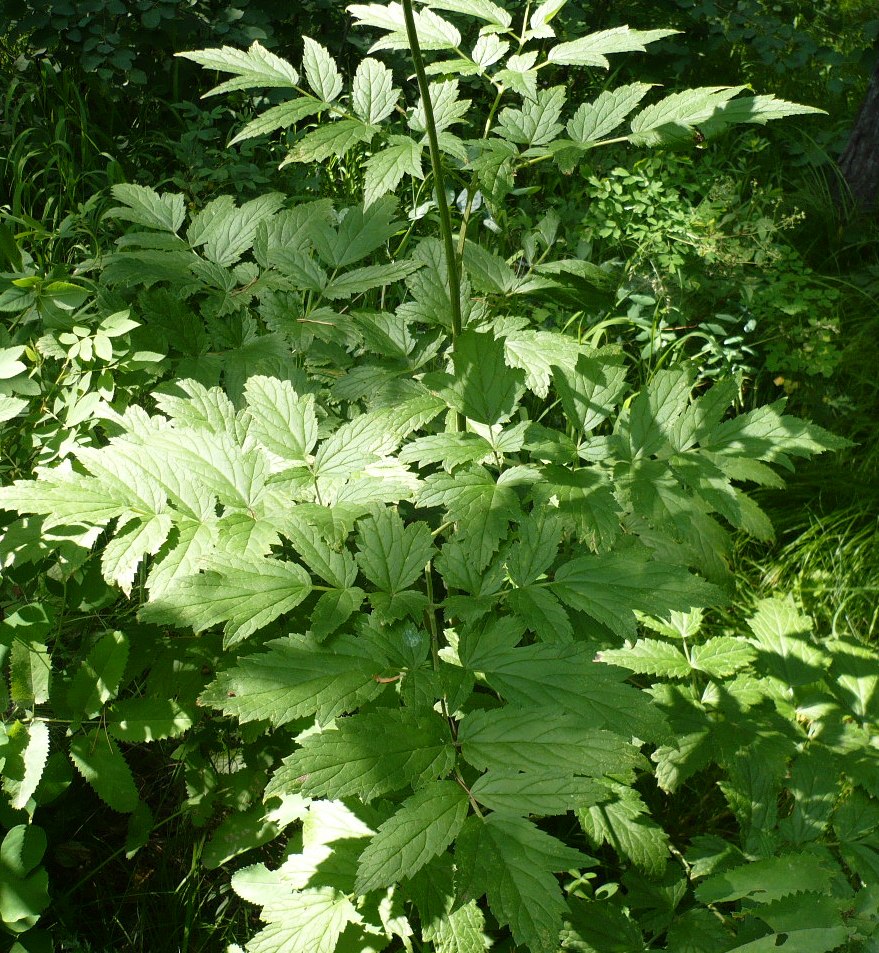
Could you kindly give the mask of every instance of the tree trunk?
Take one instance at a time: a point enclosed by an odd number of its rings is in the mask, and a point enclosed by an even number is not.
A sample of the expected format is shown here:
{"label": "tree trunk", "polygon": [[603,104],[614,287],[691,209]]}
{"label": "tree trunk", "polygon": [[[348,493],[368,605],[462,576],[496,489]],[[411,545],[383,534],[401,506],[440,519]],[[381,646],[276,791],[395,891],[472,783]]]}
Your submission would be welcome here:
{"label": "tree trunk", "polygon": [[839,168],[849,188],[854,205],[861,211],[874,211],[879,201],[879,60],[877,60],[865,98],[848,142],[839,160]]}

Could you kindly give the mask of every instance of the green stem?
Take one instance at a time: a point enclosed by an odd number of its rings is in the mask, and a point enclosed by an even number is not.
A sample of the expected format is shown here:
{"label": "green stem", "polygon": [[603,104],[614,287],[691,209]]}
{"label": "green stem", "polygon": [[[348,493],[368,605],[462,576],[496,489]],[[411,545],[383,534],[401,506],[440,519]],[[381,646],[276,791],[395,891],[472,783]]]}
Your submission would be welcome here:
{"label": "green stem", "polygon": [[[461,287],[459,266],[452,229],[451,218],[447,202],[441,156],[429,87],[419,44],[411,0],[401,0],[412,59],[423,104],[435,192],[440,221],[440,229],[445,252],[450,297],[453,345],[462,332]],[[465,430],[463,416],[455,411],[453,429],[458,432]]]}

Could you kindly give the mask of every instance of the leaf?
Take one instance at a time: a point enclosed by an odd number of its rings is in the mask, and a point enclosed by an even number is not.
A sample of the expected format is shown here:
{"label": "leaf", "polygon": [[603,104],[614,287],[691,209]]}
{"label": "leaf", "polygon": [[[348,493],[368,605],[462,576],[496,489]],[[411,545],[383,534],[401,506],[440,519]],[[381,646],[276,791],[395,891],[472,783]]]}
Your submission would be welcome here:
{"label": "leaf", "polygon": [[397,200],[392,196],[388,196],[367,207],[359,205],[346,209],[337,229],[326,227],[318,229],[313,236],[314,247],[324,262],[335,270],[354,263],[382,246],[397,233],[400,224],[393,219],[397,206]]}
{"label": "leaf", "polygon": [[283,460],[294,465],[306,465],[318,439],[318,427],[313,395],[300,395],[289,381],[263,376],[252,376],[246,381],[244,394],[249,416],[248,433],[252,435],[264,446]]}
{"label": "leaf", "polygon": [[352,105],[357,116],[366,123],[376,125],[385,119],[393,112],[399,96],[400,90],[393,87],[393,74],[383,63],[367,56],[359,63],[354,77],[352,91]]}
{"label": "leaf", "polygon": [[555,17],[566,4],[568,0],[544,0],[531,15],[529,22],[531,36],[538,38],[548,38],[555,35],[554,29],[549,26],[550,21]]}
{"label": "leaf", "polygon": [[82,718],[93,718],[99,715],[104,704],[117,694],[128,659],[129,645],[127,637],[117,630],[106,634],[92,648],[72,678],[66,699],[74,713],[76,724]]}
{"label": "leaf", "polygon": [[707,136],[714,135],[730,126],[742,123],[764,125],[769,121],[796,115],[817,114],[827,114],[822,109],[781,100],[772,95],[738,97],[726,103],[709,118],[700,125],[700,131]]}
{"label": "leaf", "polygon": [[192,219],[187,235],[190,245],[194,247],[204,246],[205,257],[210,261],[225,268],[237,262],[245,251],[252,247],[260,224],[268,220],[283,206],[284,196],[276,191],[259,196],[237,208],[230,196],[223,196],[210,203]]}
{"label": "leaf", "polygon": [[478,571],[485,567],[507,533],[509,521],[520,513],[520,509],[515,490],[511,487],[497,484],[491,474],[481,466],[465,470],[459,470],[453,475],[443,473],[431,474],[424,481],[417,503],[419,507],[444,506],[448,522],[459,522],[458,537],[472,544],[472,558]]}
{"label": "leaf", "polygon": [[193,725],[193,716],[174,699],[144,697],[126,699],[116,702],[108,711],[106,724],[107,730],[116,740],[132,743],[143,743],[179,737]]}
{"label": "leaf", "polygon": [[185,216],[184,196],[180,193],[169,193],[159,194],[150,188],[130,183],[117,183],[111,187],[111,193],[116,200],[124,203],[124,207],[115,207],[107,211],[105,215],[148,227],[172,233],[178,232],[183,223]]}
{"label": "leaf", "polygon": [[605,473],[595,467],[576,469],[551,464],[543,469],[545,481],[535,486],[532,495],[536,507],[553,507],[567,529],[573,529],[580,540],[587,543],[594,551],[607,552],[620,534],[620,508],[614,495],[612,486]]}
{"label": "leaf", "polygon": [[[181,482],[192,496],[193,485],[202,491],[197,504],[192,507],[194,516],[200,517],[203,511],[202,502],[206,492],[212,494],[224,505],[249,510],[258,509],[268,473],[267,456],[252,444],[245,449],[229,432],[212,433],[200,428],[175,427],[158,429],[149,436],[149,453],[142,451],[142,456],[152,456],[154,468],[158,456],[159,472],[163,462],[172,467],[187,468],[190,479]],[[102,465],[122,463],[121,459],[105,452],[86,453],[81,451],[84,460],[90,468]],[[145,474],[141,472],[133,487],[145,497],[149,489],[154,493],[165,483],[164,479],[154,481],[142,478]],[[147,498],[138,508],[154,512],[158,505]],[[170,474],[166,480],[174,479]]]}
{"label": "leaf", "polygon": [[860,719],[871,721],[879,721],[879,673],[876,666],[876,656],[869,645],[863,645],[853,639],[837,638],[831,645],[831,655],[832,659],[830,675],[835,694],[847,709]]}
{"label": "leaf", "polygon": [[751,458],[771,463],[778,463],[792,470],[787,456],[806,457],[832,449],[840,449],[848,445],[846,441],[815,425],[789,415],[782,414],[785,404],[785,399],[724,421],[703,437],[700,442],[703,449],[719,454]]}
{"label": "leaf", "polygon": [[115,535],[105,546],[101,558],[102,575],[108,583],[118,585],[126,595],[130,596],[135,579],[138,567],[147,555],[155,555],[166,541],[172,528],[172,519],[169,513],[159,513],[144,519],[133,519],[118,527]]}
{"label": "leaf", "polygon": [[368,801],[404,786],[442,777],[450,771],[454,762],[454,753],[447,724],[437,713],[393,709],[375,713],[360,714],[337,720],[335,729],[307,736],[297,750],[286,758],[267,788],[266,796],[299,789],[306,795],[339,798],[355,796]]}
{"label": "leaf", "polygon": [[671,678],[687,678],[691,673],[691,665],[684,653],[676,646],[654,639],[639,639],[630,647],[600,651],[598,658],[608,664],[619,665],[635,672]]}
{"label": "leaf", "polygon": [[547,397],[555,366],[570,370],[574,368],[583,349],[574,338],[554,332],[525,330],[512,332],[504,340],[506,361],[510,366],[521,369],[525,372],[525,383],[528,389],[543,398]]}
{"label": "leaf", "polygon": [[325,103],[331,103],[337,98],[342,89],[342,78],[334,61],[326,49],[321,45],[309,37],[303,36],[304,45],[302,62],[308,83],[314,93]]}
{"label": "leaf", "polygon": [[[568,909],[562,934],[562,949],[575,950],[585,953],[644,953],[646,947],[640,930],[628,913],[611,899],[584,900],[577,897],[569,897]],[[688,948],[674,949],[674,953],[715,953],[722,948],[718,946],[702,951]]]}
{"label": "leaf", "polygon": [[405,524],[397,512],[384,507],[358,523],[358,553],[356,558],[360,569],[369,580],[381,590],[393,594],[409,588],[422,574],[434,551],[432,534],[429,526],[421,521]]}
{"label": "leaf", "polygon": [[467,418],[483,424],[494,425],[510,419],[524,390],[524,373],[506,366],[504,344],[491,334],[468,330],[457,336],[453,354],[455,375],[441,391],[448,403]]}
{"label": "leaf", "polygon": [[612,785],[610,791],[617,796],[610,799],[605,798],[600,803],[578,809],[577,814],[583,828],[590,840],[597,846],[607,843],[623,858],[629,860],[649,875],[658,876],[662,874],[669,854],[668,836],[662,828],[647,816],[647,808],[635,790],[621,785]]}
{"label": "leaf", "polygon": [[620,736],[609,731],[592,728],[576,716],[557,713],[551,709],[532,707],[520,709],[509,706],[497,710],[470,712],[461,722],[459,737],[462,753],[469,763],[481,770],[492,768],[503,770],[514,764],[522,770],[569,772],[591,776],[600,776],[609,771],[620,772],[642,761],[640,753]]}
{"label": "leaf", "polygon": [[15,638],[12,643],[9,668],[10,694],[12,702],[20,708],[32,710],[38,705],[43,704],[49,700],[52,671],[47,644],[23,638]]}
{"label": "leaf", "polygon": [[477,899],[484,894],[493,913],[501,925],[508,925],[516,943],[526,946],[533,953],[557,953],[565,902],[553,872],[588,865],[591,859],[566,846],[524,819],[495,813],[484,818],[470,817],[458,838],[455,854],[461,880],[460,892],[465,899]]}
{"label": "leaf", "polygon": [[[389,32],[389,35],[381,39],[371,47],[370,52],[380,49],[409,49],[402,4],[395,2],[387,4],[356,4],[346,7],[358,26],[372,26]],[[454,49],[461,45],[461,35],[453,25],[428,9],[414,11],[414,21],[419,45],[424,51]]]}
{"label": "leaf", "polygon": [[690,652],[690,662],[693,668],[703,672],[713,678],[724,678],[747,666],[755,658],[755,653],[749,644],[743,639],[730,636],[720,636],[708,640],[703,644],[693,646]]}
{"label": "leaf", "polygon": [[451,781],[437,781],[418,790],[403,802],[392,817],[381,825],[360,856],[355,889],[358,894],[389,886],[414,874],[433,857],[445,851],[459,833],[467,816],[469,803],[466,792],[456,783]]}
{"label": "leaf", "polygon": [[36,868],[44,856],[47,844],[46,832],[38,825],[30,823],[13,826],[7,831],[0,846],[0,868],[3,874],[19,878],[23,878]]}
{"label": "leaf", "polygon": [[323,110],[326,106],[321,100],[308,96],[304,96],[271,107],[267,109],[254,119],[247,123],[228,143],[230,147],[242,141],[269,134],[279,129],[285,129]]}
{"label": "leaf", "polygon": [[345,589],[353,585],[357,574],[356,563],[347,549],[336,550],[330,547],[319,534],[319,528],[300,513],[299,506],[278,519],[278,529],[281,534],[289,539],[297,553],[310,570],[335,587]]}
{"label": "leaf", "polygon": [[330,887],[317,887],[293,892],[272,901],[271,905],[263,909],[262,917],[271,923],[247,943],[247,953],[327,953],[334,953],[340,936],[349,922],[358,922],[360,917],[350,900],[342,893]]}
{"label": "leaf", "polygon": [[338,636],[318,646],[301,636],[293,635],[267,643],[268,651],[239,658],[237,665],[219,674],[201,695],[200,703],[220,709],[243,722],[266,719],[278,726],[298,718],[317,714],[322,723],[356,708],[381,692],[383,685],[375,680],[383,668],[383,661],[376,650],[351,636]]}
{"label": "leaf", "polygon": [[240,854],[273,840],[279,833],[279,826],[266,817],[266,809],[262,804],[258,803],[246,811],[235,811],[224,818],[202,849],[201,861],[208,870],[215,870]]}
{"label": "leaf", "polygon": [[557,554],[562,535],[563,525],[557,514],[547,509],[536,509],[519,523],[518,545],[511,552],[507,561],[507,567],[512,580],[517,587],[526,587],[537,581],[551,566]]}
{"label": "leaf", "polygon": [[[467,114],[472,101],[459,99],[459,88],[457,79],[452,79],[439,82],[431,83],[429,89],[435,127],[437,132],[441,133],[451,126],[461,121]],[[423,99],[420,99],[409,119],[410,128],[419,133],[426,133],[427,129],[426,119]]]}
{"label": "leaf", "polygon": [[139,803],[139,796],[129,767],[115,742],[99,729],[94,729],[84,734],[75,736],[70,742],[69,755],[73,764],[87,782],[109,807],[122,813],[131,813]]}
{"label": "leaf", "polygon": [[792,766],[786,787],[794,799],[794,806],[790,815],[779,822],[779,830],[788,842],[798,845],[817,839],[827,826],[839,793],[841,779],[834,771],[833,757],[822,748],[811,746],[797,756]]}
{"label": "leaf", "polygon": [[490,947],[491,940],[485,933],[485,917],[474,900],[452,910],[445,916],[437,920],[432,927],[431,936],[435,953],[481,953]]}
{"label": "leaf", "polygon": [[350,297],[378,287],[383,287],[400,281],[417,270],[421,266],[419,262],[409,260],[392,262],[384,265],[372,265],[349,271],[328,281],[321,290],[323,297],[330,300]]}
{"label": "leaf", "polygon": [[431,0],[431,8],[472,16],[504,29],[508,28],[512,22],[512,16],[508,11],[488,0]]}
{"label": "leaf", "polygon": [[321,125],[315,130],[306,134],[296,142],[287,160],[303,163],[322,162],[331,157],[342,158],[359,142],[370,142],[377,131],[377,127],[353,118],[345,118]]}
{"label": "leaf", "polygon": [[0,422],[5,422],[13,419],[20,414],[27,408],[28,404],[27,400],[7,397],[0,395]]}
{"label": "leaf", "polygon": [[652,87],[652,84],[632,83],[602,92],[593,102],[581,104],[567,123],[566,128],[569,136],[577,143],[586,144],[594,143],[615,130],[619,125],[634,109]]}
{"label": "leaf", "polygon": [[506,67],[495,74],[495,80],[512,89],[523,98],[534,103],[537,98],[537,81],[538,73],[535,67],[537,53],[534,49],[521,54],[513,54],[507,59]]}
{"label": "leaf", "polygon": [[491,453],[491,443],[473,432],[451,433],[446,432],[417,438],[407,443],[400,451],[399,458],[403,463],[416,463],[422,469],[433,463],[441,463],[446,471],[450,473],[457,467],[468,463],[480,461]]}
{"label": "leaf", "polygon": [[558,121],[567,96],[565,86],[555,86],[548,89],[538,90],[536,100],[526,100],[521,109],[506,107],[499,114],[494,131],[510,142],[528,146],[538,146],[551,142],[564,128]]}
{"label": "leaf", "polygon": [[548,589],[534,585],[510,591],[506,597],[509,608],[543,641],[549,643],[567,643],[573,639],[573,631],[568,614]]}
{"label": "leaf", "polygon": [[622,362],[621,356],[612,352],[599,352],[594,356],[578,355],[575,368],[554,367],[552,371],[555,387],[569,421],[583,433],[589,433],[614,412],[626,390],[626,369]]}
{"label": "leaf", "polygon": [[15,377],[27,370],[27,365],[19,359],[26,349],[24,345],[20,345],[15,347],[0,349],[0,380],[7,380]]}
{"label": "leaf", "polygon": [[804,853],[798,853],[760,860],[738,866],[707,878],[695,890],[697,899],[706,904],[728,903],[746,898],[758,903],[769,903],[792,894],[813,891],[822,892],[828,888],[833,874],[821,864],[817,856]]}
{"label": "leaf", "polygon": [[3,788],[9,796],[9,806],[14,810],[25,809],[36,791],[43,774],[50,748],[49,724],[42,720],[33,720],[28,723],[16,722],[8,729],[9,737],[3,768]]}
{"label": "leaf", "polygon": [[392,433],[388,433],[387,422],[380,414],[362,414],[341,426],[319,446],[312,467],[312,472],[319,477],[348,477],[363,470],[369,465],[378,463],[381,458],[392,452],[398,442]]}
{"label": "leaf", "polygon": [[141,611],[142,620],[190,627],[197,633],[224,622],[225,645],[237,644],[253,633],[294,608],[308,596],[313,586],[307,572],[297,564],[264,557],[215,554],[204,561],[206,572],[181,579],[158,598],[146,604]]}
{"label": "leaf", "polygon": [[850,936],[848,929],[844,926],[822,926],[818,928],[802,930],[791,929],[776,933],[767,934],[759,938],[733,948],[729,953],[774,953],[781,947],[788,947],[792,953],[829,953],[838,949]]}
{"label": "leaf", "polygon": [[610,65],[605,55],[626,52],[644,52],[648,44],[680,31],[662,29],[645,31],[633,30],[626,26],[621,26],[585,36],[573,41],[558,44],[549,51],[548,60],[559,65],[596,66],[608,69]]}
{"label": "leaf", "polygon": [[588,804],[606,796],[606,788],[598,782],[562,772],[518,772],[513,769],[498,769],[485,772],[471,785],[470,792],[475,799],[492,811],[523,816],[531,815],[550,816],[564,814],[584,804]]}
{"label": "leaf", "polygon": [[158,554],[148,575],[146,585],[151,598],[158,599],[180,579],[195,574],[201,565],[203,558],[214,550],[216,527],[210,523],[204,524],[195,521],[181,520],[176,523],[171,535],[162,549]]}
{"label": "leaf", "polygon": [[367,209],[387,193],[394,191],[404,176],[408,174],[418,179],[423,179],[424,175],[421,165],[421,157],[422,147],[408,136],[394,136],[388,138],[389,145],[366,160],[365,164],[364,191],[364,205]]}
{"label": "leaf", "polygon": [[458,648],[460,661],[466,667],[482,673],[488,685],[514,706],[536,706],[578,716],[591,727],[604,728],[643,738],[654,738],[662,729],[662,721],[646,694],[624,683],[621,675],[599,665],[590,646],[579,644],[536,644],[513,647],[492,645],[486,630],[472,629],[461,634]]}
{"label": "leaf", "polygon": [[745,87],[716,86],[691,89],[672,94],[644,109],[633,118],[630,124],[631,133],[628,139],[637,145],[658,145],[664,142],[672,142],[691,137],[694,127],[707,121],[727,102],[742,91]]}
{"label": "leaf", "polygon": [[227,46],[175,54],[191,60],[210,70],[233,73],[235,77],[213,88],[205,95],[209,96],[231,91],[261,87],[284,88],[295,88],[299,80],[298,73],[289,63],[277,56],[255,41],[246,52]]}
{"label": "leaf", "polygon": [[627,553],[612,553],[601,557],[587,555],[570,561],[557,569],[551,588],[556,595],[574,609],[585,612],[606,625],[621,637],[635,635],[635,610],[651,614],[662,614],[670,610],[688,610],[693,607],[715,604],[721,599],[721,590],[678,567]]}
{"label": "leaf", "polygon": [[757,612],[747,622],[754,635],[751,643],[758,651],[756,666],[782,681],[786,686],[798,686],[824,680],[827,656],[812,640],[811,634],[812,622],[808,617],[799,613],[791,597],[760,600],[757,605]]}
{"label": "leaf", "polygon": [[311,611],[310,619],[311,623],[310,635],[320,641],[337,630],[359,609],[366,594],[358,587],[348,587],[341,589],[334,589],[323,593]]}
{"label": "leaf", "polygon": [[[40,914],[51,904],[48,889],[48,873],[42,866],[28,874],[19,875],[21,859],[10,855],[20,852],[30,854],[26,867],[38,851],[41,855],[45,845],[45,835],[39,827],[32,825],[15,825],[6,833],[0,852],[0,917],[7,931],[21,935],[37,924]],[[51,939],[46,946],[33,932],[24,938],[30,948],[33,938],[40,943],[40,953],[51,948]],[[10,953],[21,953],[26,949],[20,941],[10,945]]]}

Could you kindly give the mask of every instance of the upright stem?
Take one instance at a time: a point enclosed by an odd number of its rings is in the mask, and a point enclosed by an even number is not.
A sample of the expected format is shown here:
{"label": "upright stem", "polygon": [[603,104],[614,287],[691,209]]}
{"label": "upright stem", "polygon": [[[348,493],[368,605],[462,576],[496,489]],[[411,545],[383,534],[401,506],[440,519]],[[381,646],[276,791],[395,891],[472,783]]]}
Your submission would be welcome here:
{"label": "upright stem", "polygon": [[[461,286],[458,257],[456,252],[450,213],[446,198],[444,177],[435,120],[427,77],[418,40],[411,0],[402,0],[405,23],[414,66],[424,110],[436,199],[440,220],[440,229],[445,252],[450,298],[452,326],[451,330],[453,345],[462,331]],[[464,428],[464,422],[460,413],[454,412],[454,429],[461,432]]]}

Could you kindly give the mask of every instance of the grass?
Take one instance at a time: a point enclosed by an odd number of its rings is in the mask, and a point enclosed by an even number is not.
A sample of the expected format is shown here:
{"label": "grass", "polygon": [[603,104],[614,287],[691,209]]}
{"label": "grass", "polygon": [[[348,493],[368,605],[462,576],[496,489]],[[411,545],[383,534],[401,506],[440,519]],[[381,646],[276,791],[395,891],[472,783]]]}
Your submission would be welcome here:
{"label": "grass", "polygon": [[170,753],[156,747],[148,752],[149,761],[138,781],[157,818],[157,825],[147,844],[129,858],[125,850],[127,819],[107,809],[83,787],[82,797],[65,798],[66,810],[54,819],[58,830],[47,824],[50,842],[57,845],[49,871],[54,897],[51,916],[45,924],[54,936],[58,953],[107,953],[124,950],[128,953],[216,953],[237,940],[243,941],[255,932],[254,912],[232,892],[227,870],[207,871],[200,861],[202,849],[213,830],[194,828],[179,805],[185,796],[178,770],[168,777],[165,766],[171,761]]}
{"label": "grass", "polygon": [[66,71],[56,72],[48,61],[40,63],[38,78],[13,77],[2,100],[3,123],[0,127],[0,193],[9,197],[0,211],[15,226],[19,240],[26,243],[35,259],[42,264],[68,262],[83,252],[93,255],[99,247],[98,224],[103,205],[98,197],[110,182],[123,179],[120,162],[115,158],[113,144],[92,121],[91,108],[86,96]]}

